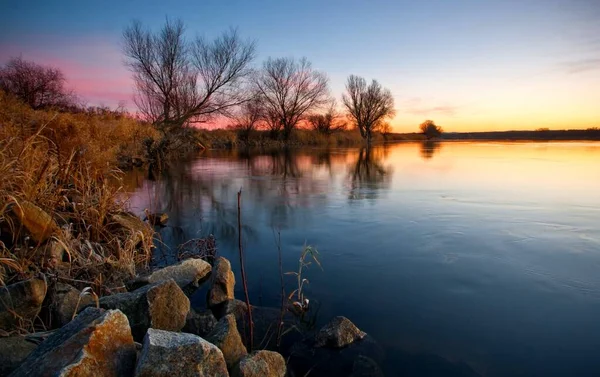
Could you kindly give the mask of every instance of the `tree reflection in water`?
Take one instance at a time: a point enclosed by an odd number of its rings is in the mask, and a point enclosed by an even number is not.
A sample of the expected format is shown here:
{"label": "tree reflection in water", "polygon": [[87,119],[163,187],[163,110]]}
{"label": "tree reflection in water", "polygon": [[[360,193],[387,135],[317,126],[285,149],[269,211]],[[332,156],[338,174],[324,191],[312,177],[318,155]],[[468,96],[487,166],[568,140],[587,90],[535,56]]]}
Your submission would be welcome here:
{"label": "tree reflection in water", "polygon": [[439,141],[431,140],[426,140],[421,142],[420,148],[420,152],[422,159],[427,160],[431,159],[439,150],[441,147],[441,145]]}
{"label": "tree reflection in water", "polygon": [[383,162],[387,156],[389,151],[387,146],[379,147],[361,148],[356,161],[349,169],[350,190],[347,197],[351,200],[364,199],[376,199],[379,195],[380,189],[389,187],[391,172],[391,167],[385,166]]}

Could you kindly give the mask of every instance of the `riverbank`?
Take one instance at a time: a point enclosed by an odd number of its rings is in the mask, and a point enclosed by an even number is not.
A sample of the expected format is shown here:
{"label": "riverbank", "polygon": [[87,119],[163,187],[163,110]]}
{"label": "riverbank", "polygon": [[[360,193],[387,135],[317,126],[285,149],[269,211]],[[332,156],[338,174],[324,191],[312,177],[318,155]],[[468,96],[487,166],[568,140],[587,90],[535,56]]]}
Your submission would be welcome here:
{"label": "riverbank", "polygon": [[[0,337],[0,371],[2,375],[21,376],[38,376],[50,374],[69,376],[113,375],[118,376],[164,376],[163,370],[176,370],[179,375],[282,377],[289,375],[338,376],[382,376],[380,365],[384,355],[381,347],[345,317],[335,317],[318,331],[306,326],[304,316],[309,314],[286,307],[274,308],[254,306],[234,299],[235,279],[228,259],[218,257],[211,264],[200,258],[186,259],[174,265],[153,271],[127,282],[128,291],[99,298],[91,296],[69,284],[52,280],[43,275],[4,287],[0,292],[0,330],[6,332],[27,321],[33,322],[45,312],[51,317],[52,326],[39,333]],[[192,307],[193,297],[202,291],[203,286],[208,288],[206,306]]]}

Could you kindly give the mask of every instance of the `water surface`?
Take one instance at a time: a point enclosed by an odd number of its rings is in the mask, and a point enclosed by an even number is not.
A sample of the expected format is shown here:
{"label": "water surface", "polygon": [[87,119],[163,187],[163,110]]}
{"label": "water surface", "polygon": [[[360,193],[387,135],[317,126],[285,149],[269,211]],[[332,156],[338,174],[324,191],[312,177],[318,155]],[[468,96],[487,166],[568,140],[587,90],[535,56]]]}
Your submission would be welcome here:
{"label": "water surface", "polygon": [[[153,181],[131,175],[138,186],[132,197],[133,209],[140,214],[145,207],[169,213],[169,226],[161,231],[164,257],[173,259],[177,245],[192,238],[215,234],[220,254],[229,258],[238,272],[237,245],[236,193],[241,187],[243,194],[242,218],[251,298],[257,305],[278,306],[279,298],[278,254],[274,234],[280,229],[285,271],[294,270],[303,244],[315,245],[321,254],[323,271],[312,267],[307,274],[310,284],[306,293],[319,307],[318,321],[321,325],[337,314],[346,316],[381,343],[387,353],[386,372],[387,376],[599,376],[600,368],[600,143],[475,143],[451,142],[394,144],[367,149],[310,149],[269,152],[237,152],[207,151],[194,160],[177,164]],[[293,278],[286,278],[286,290],[293,290]],[[236,285],[237,297],[242,298],[241,284]]]}

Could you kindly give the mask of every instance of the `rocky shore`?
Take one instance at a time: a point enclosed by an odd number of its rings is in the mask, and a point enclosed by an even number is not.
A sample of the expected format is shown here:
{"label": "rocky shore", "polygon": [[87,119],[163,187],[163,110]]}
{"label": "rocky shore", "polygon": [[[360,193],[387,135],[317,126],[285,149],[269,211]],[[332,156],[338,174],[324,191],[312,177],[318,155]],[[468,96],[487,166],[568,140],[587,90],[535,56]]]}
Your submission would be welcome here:
{"label": "rocky shore", "polygon": [[[188,259],[137,278],[127,283],[129,291],[102,297],[98,301],[65,283],[49,285],[44,275],[0,288],[0,332],[5,335],[12,334],[22,321],[34,321],[44,309],[58,328],[48,331],[0,338],[0,376],[180,376],[212,376],[267,377],[304,376],[310,371],[310,376],[383,376],[379,365],[384,353],[374,340],[344,317],[336,317],[318,331],[299,331],[298,318],[289,310],[284,313],[283,328],[296,330],[286,332],[280,345],[275,341],[277,328],[282,316],[279,308],[251,306],[254,325],[254,344],[256,349],[251,352],[245,347],[248,343],[247,305],[234,297],[235,278],[228,259],[218,257],[212,265],[201,259]],[[191,307],[190,298],[203,285],[208,289],[206,304],[200,307]]]}

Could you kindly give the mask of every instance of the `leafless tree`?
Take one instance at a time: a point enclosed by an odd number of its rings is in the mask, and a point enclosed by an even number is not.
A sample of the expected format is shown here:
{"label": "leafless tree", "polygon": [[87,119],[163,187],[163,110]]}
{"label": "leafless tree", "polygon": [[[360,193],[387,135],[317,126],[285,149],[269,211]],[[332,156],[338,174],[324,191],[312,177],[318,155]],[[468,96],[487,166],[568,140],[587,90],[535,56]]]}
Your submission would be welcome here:
{"label": "leafless tree", "polygon": [[367,86],[366,79],[351,74],[348,78],[346,86],[346,94],[343,95],[343,103],[347,110],[350,117],[359,129],[362,137],[370,144],[373,131],[387,118],[391,117],[395,114],[393,97],[390,91],[382,87],[376,80],[372,80],[371,84]]}
{"label": "leafless tree", "polygon": [[251,72],[250,64],[255,56],[255,43],[241,40],[236,30],[227,31],[211,42],[199,37],[189,41],[185,38],[185,28],[183,22],[179,20],[173,21],[167,20],[161,30],[156,33],[144,28],[140,22],[135,21],[123,32],[124,48],[128,66],[132,72],[137,90],[136,103],[143,115],[151,121],[168,129],[172,127],[179,128],[191,123],[205,122],[218,115],[229,115],[230,111],[247,100],[243,88],[244,81]]}
{"label": "leafless tree", "polygon": [[0,68],[0,89],[6,92],[16,96],[35,109],[43,108],[52,106],[59,107],[64,107],[73,106],[75,101],[74,95],[65,88],[65,77],[61,70],[57,68],[44,66],[23,59],[20,57],[10,59],[4,67]]}
{"label": "leafless tree", "polygon": [[384,138],[386,141],[389,135],[392,131],[392,128],[389,122],[385,121],[383,121],[376,127],[379,132],[381,133]]}
{"label": "leafless tree", "polygon": [[233,127],[238,130],[241,138],[247,140],[251,133],[258,128],[260,124],[266,121],[266,116],[264,107],[260,95],[254,95],[247,101],[243,103],[235,113]]}
{"label": "leafless tree", "polygon": [[317,114],[312,114],[307,117],[308,122],[314,130],[320,133],[328,135],[334,132],[344,130],[346,127],[346,123],[342,119],[342,118],[336,109],[336,104],[333,100],[331,104],[328,108],[325,113]]}
{"label": "leafless tree", "polygon": [[261,95],[269,121],[269,126],[272,131],[282,129],[284,138],[288,140],[292,132],[308,112],[326,104],[329,98],[328,79],[325,74],[313,69],[311,63],[305,58],[298,60],[291,58],[279,58],[275,59],[269,58],[264,64],[263,69],[259,72],[254,81],[255,88]]}

